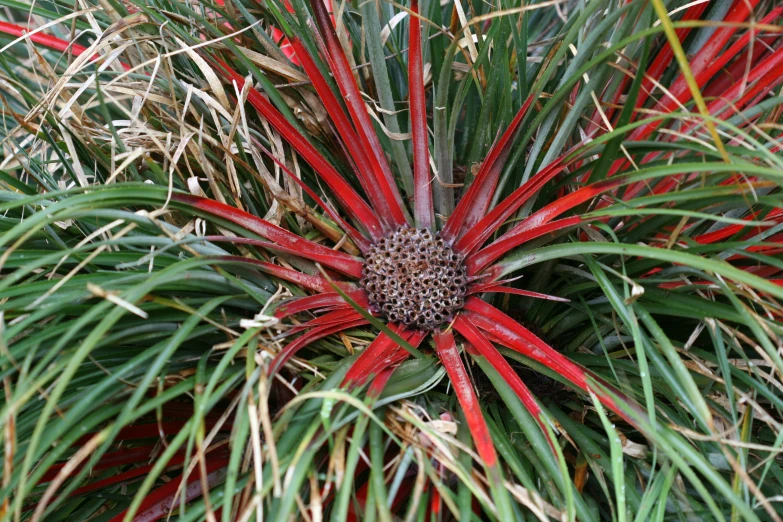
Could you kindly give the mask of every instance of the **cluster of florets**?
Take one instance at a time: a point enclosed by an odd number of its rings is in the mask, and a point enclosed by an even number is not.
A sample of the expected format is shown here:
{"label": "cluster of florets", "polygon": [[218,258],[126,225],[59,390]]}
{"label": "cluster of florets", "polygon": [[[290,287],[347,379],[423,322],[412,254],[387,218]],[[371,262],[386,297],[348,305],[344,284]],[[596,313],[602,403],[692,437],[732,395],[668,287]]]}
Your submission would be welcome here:
{"label": "cluster of florets", "polygon": [[391,235],[376,242],[367,254],[361,284],[368,291],[370,303],[390,322],[402,324],[409,328],[423,330],[431,330],[451,320],[456,312],[464,306],[467,278],[462,256],[456,254],[444,240],[429,231],[403,227]]}

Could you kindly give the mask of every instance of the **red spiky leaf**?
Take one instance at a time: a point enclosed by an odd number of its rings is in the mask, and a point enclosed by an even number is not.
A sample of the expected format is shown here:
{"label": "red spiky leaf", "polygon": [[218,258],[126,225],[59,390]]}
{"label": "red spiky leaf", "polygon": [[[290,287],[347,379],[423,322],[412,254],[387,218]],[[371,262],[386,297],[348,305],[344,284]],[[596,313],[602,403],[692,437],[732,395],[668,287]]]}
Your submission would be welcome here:
{"label": "red spiky leaf", "polygon": [[474,225],[485,215],[490,203],[503,168],[505,160],[508,156],[515,137],[530,106],[535,99],[531,96],[524,103],[511,123],[498,142],[493,145],[481,166],[479,172],[447,221],[441,233],[442,237],[450,243],[455,241],[460,237],[462,230],[469,230]]}
{"label": "red spiky leaf", "polygon": [[[304,297],[292,298],[276,309],[275,314],[275,318],[282,319],[304,311],[315,310],[327,307],[333,307],[347,304],[340,294],[336,292],[328,292]],[[369,306],[368,296],[364,290],[358,290],[349,293],[349,297],[359,304],[363,309]]]}
{"label": "red spiky leaf", "polygon": [[271,376],[278,371],[292,357],[301,349],[318,340],[345,330],[368,324],[368,321],[355,311],[351,314],[346,314],[342,310],[331,312],[323,316],[339,317],[335,324],[331,323],[319,325],[314,325],[307,331],[293,341],[289,342],[274,358],[271,363],[269,372]]}
{"label": "red spiky leaf", "polygon": [[451,385],[462,408],[477,451],[485,466],[491,468],[497,465],[497,455],[490,434],[471,381],[460,356],[452,332],[449,330],[445,332],[439,332],[434,335],[436,350],[441,361],[449,376]]}
{"label": "red spiky leaf", "polygon": [[337,98],[321,73],[319,69],[302,44],[297,38],[292,37],[291,42],[305,70],[329,115],[342,142],[356,165],[355,172],[375,211],[388,223],[393,223],[394,219],[384,198],[384,192],[378,181],[378,176],[372,174],[374,168],[362,143],[359,139]]}
{"label": "red spiky leaf", "polygon": [[325,45],[326,57],[355,126],[358,136],[366,150],[373,168],[367,175],[374,175],[383,195],[383,199],[388,207],[388,217],[392,220],[386,223],[392,230],[408,224],[403,209],[402,200],[370,117],[365,106],[352,71],[328,14],[326,8],[320,0],[312,0],[311,5]]}
{"label": "red spiky leaf", "polygon": [[[342,386],[349,387],[362,384],[385,367],[392,367],[408,358],[408,352],[402,348],[393,340],[384,333],[380,333],[363,351],[345,375]],[[415,348],[419,345],[427,334],[427,332],[403,330],[399,325],[389,324],[390,329]]]}
{"label": "red spiky leaf", "polygon": [[[546,421],[541,408],[530,390],[502,355],[467,317],[461,314],[455,320],[454,327],[470,344],[481,356],[485,358],[509,385],[539,425],[546,436],[548,432],[545,425]],[[547,437],[550,446],[556,443]]]}
{"label": "red spiky leaf", "polygon": [[576,149],[574,148],[558,158],[530,179],[497,205],[476,224],[464,233],[454,246],[455,251],[463,253],[470,253],[480,246],[515,212],[546,183],[551,180],[576,160],[565,161]]}
{"label": "red spiky leaf", "polygon": [[210,259],[224,263],[232,263],[250,265],[266,273],[295,284],[300,287],[318,292],[329,292],[333,290],[332,284],[336,284],[345,290],[350,291],[357,290],[353,285],[342,282],[330,282],[320,276],[302,273],[296,270],[280,266],[266,261],[238,256],[227,256],[214,256]]}
{"label": "red spiky leaf", "polygon": [[[378,239],[383,236],[384,229],[375,213],[367,204],[313,146],[267,99],[254,89],[249,89],[247,99],[267,120],[276,131],[280,133],[318,174],[331,189],[344,211],[364,227],[373,238]],[[236,82],[239,91],[244,87],[245,79],[224,62],[218,59],[214,59],[218,66],[215,70],[228,80]]]}
{"label": "red spiky leaf", "polygon": [[[145,498],[133,519],[134,522],[154,522],[167,516],[179,503],[180,497],[178,493],[184,477],[180,475],[162,486],[149,493]],[[188,502],[202,495],[201,471],[200,466],[196,466],[192,473],[187,477],[186,484],[183,486],[185,501]],[[224,473],[220,470],[228,465],[228,457],[219,459],[206,459],[205,467],[207,472],[205,480],[208,486],[213,486],[220,482]],[[112,518],[109,522],[122,522],[127,512],[126,510]]]}
{"label": "red spiky leaf", "polygon": [[637,404],[611,385],[585,368],[555,350],[520,324],[493,306],[474,297],[467,299],[463,313],[472,323],[485,332],[489,332],[496,341],[540,363],[561,375],[577,387],[587,392],[593,392],[604,405],[638,428],[638,424],[629,416],[628,409],[633,410],[641,415],[645,415]]}
{"label": "red spiky leaf", "polygon": [[473,295],[481,293],[501,293],[517,295],[545,300],[564,302],[569,302],[569,299],[559,297],[532,291],[504,286],[501,284],[493,282],[471,286],[466,295]]}
{"label": "red spiky leaf", "polygon": [[409,33],[409,59],[408,66],[411,126],[413,148],[414,180],[414,215],[417,228],[433,229],[434,224],[434,215],[429,166],[429,155],[426,108],[425,103],[421,39],[421,23],[418,17],[418,0],[412,0]]}
{"label": "red spiky leaf", "polygon": [[585,222],[580,216],[573,216],[537,226],[525,226],[525,221],[485,248],[465,260],[469,275],[477,274],[506,253],[520,245],[530,240],[567,229]]}

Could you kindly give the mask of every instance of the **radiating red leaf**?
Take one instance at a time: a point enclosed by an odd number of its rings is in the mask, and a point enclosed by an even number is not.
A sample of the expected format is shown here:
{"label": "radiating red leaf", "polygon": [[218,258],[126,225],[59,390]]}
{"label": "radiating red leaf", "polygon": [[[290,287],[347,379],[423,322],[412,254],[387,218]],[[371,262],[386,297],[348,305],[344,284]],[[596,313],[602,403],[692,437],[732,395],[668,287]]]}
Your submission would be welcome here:
{"label": "radiating red leaf", "polygon": [[[670,43],[666,42],[655,58],[650,64],[645,74],[646,78],[642,81],[642,86],[637,98],[636,107],[640,108],[648,98],[650,92],[656,88],[652,80],[660,81],[663,74],[673,61],[674,53]],[[681,18],[682,21],[697,20],[709,5],[708,1],[689,7]],[[687,35],[691,32],[692,28],[687,27],[677,29],[676,32],[679,42],[683,42]]]}
{"label": "radiating red leaf", "polygon": [[469,275],[478,274],[489,265],[514,248],[526,242],[548,234],[552,234],[580,224],[586,221],[579,216],[574,216],[543,224],[526,226],[524,221],[494,242],[488,246],[467,258],[465,262]]}
{"label": "radiating red leaf", "polygon": [[[163,435],[172,435],[177,433],[186,425],[186,421],[183,420],[179,421],[168,421],[157,423],[142,424],[129,426],[122,428],[114,439],[124,441],[160,437]],[[84,435],[77,440],[75,445],[83,445],[95,435],[95,431]],[[208,417],[205,421],[205,424],[209,430],[216,424],[216,419]],[[223,429],[231,429],[231,423],[223,425]]]}
{"label": "radiating red leaf", "polygon": [[[388,336],[381,332],[362,352],[343,378],[342,386],[349,387],[363,384],[372,376],[384,369],[400,363],[408,357],[408,352]],[[416,349],[426,336],[425,332],[404,330],[398,325],[391,323],[387,326]]]}
{"label": "radiating red leaf", "polygon": [[[443,509],[443,500],[439,490],[434,483],[430,483],[430,493],[431,495],[428,515],[430,520],[442,521],[444,516]],[[433,466],[441,483],[443,483],[445,479],[445,468],[441,462],[435,461]]]}
{"label": "radiating red leaf", "polygon": [[346,303],[339,308],[319,316],[306,322],[292,326],[290,330],[285,334],[292,334],[307,330],[316,327],[321,327],[337,325],[348,320],[357,320],[357,313],[350,305]]}
{"label": "radiating red leaf", "polygon": [[[547,435],[546,422],[541,409],[533,394],[506,360],[500,353],[470,320],[461,313],[454,322],[454,327],[480,355],[484,357],[509,385],[541,428],[545,436]],[[549,444],[554,448],[555,441],[551,440],[547,437]]]}
{"label": "radiating red leaf", "polygon": [[504,286],[495,282],[490,282],[471,286],[466,295],[473,295],[481,293],[502,293],[511,294],[529,297],[546,300],[562,302],[571,302],[567,299],[550,295],[521,289]]}
{"label": "radiating red leaf", "polygon": [[315,201],[316,205],[320,206],[327,214],[332,219],[345,231],[348,236],[357,246],[361,251],[366,253],[370,248],[371,245],[367,238],[361,234],[353,227],[344,220],[331,206],[326,204],[312,189],[309,185],[291,172],[290,169],[265,147],[258,141],[254,139],[254,145],[264,152],[283,172],[307,194]]}
{"label": "radiating red leaf", "polygon": [[426,103],[425,99],[421,42],[421,23],[417,15],[419,7],[418,0],[412,0],[409,30],[408,71],[410,106],[410,114],[413,150],[414,178],[414,214],[417,228],[433,229],[434,223],[434,215],[429,164],[429,154],[427,124]]}
{"label": "radiating red leaf", "polygon": [[[720,27],[698,52],[689,63],[697,85],[702,88],[738,53],[747,45],[752,35],[758,34],[758,30],[748,31],[728,49],[723,51],[726,44],[739,28],[735,23],[744,21],[758,1],[736,0],[724,19],[727,25]],[[659,113],[668,113],[690,100],[693,95],[682,74],[680,74],[652,110]],[[672,59],[671,48],[667,45],[668,54],[662,52],[646,72],[646,76],[658,80]],[[662,119],[639,127],[630,133],[629,140],[644,140],[663,123]],[[645,79],[637,99],[636,107],[640,108],[646,100],[652,84],[651,80]],[[614,163],[609,172],[609,176],[627,167],[630,163],[624,158]],[[690,9],[693,13],[686,13],[682,20],[695,19],[702,13],[696,11],[697,5]],[[763,23],[772,23],[781,13],[775,10],[764,18]],[[635,197],[643,184],[629,188],[628,197]],[[659,153],[650,153],[642,160],[641,165],[650,161]]]}
{"label": "radiating red leaf", "polygon": [[[698,85],[702,87],[749,41],[750,31],[742,38],[725,52],[721,52],[728,41],[739,28],[735,23],[744,21],[759,0],[736,0],[723,20],[727,25],[717,28],[701,49],[689,62],[692,73]],[[656,112],[670,112],[692,98],[692,94],[683,75],[679,74],[668,90],[671,95],[664,95],[652,110]],[[636,129],[630,136],[630,140],[643,140],[654,130],[658,121],[653,124]],[[689,8],[695,16],[690,16],[690,13],[683,17],[683,20],[698,19],[708,2]],[[651,80],[645,80],[649,85],[642,86],[636,106],[640,108],[646,99],[646,94],[651,86]],[[657,79],[661,79],[652,71],[648,70],[648,74]],[[670,54],[666,59],[667,65],[672,62]]]}
{"label": "radiating red leaf", "polygon": [[474,225],[485,215],[491,201],[506,159],[518,130],[534,99],[531,95],[524,103],[511,123],[498,142],[493,145],[481,166],[479,172],[447,221],[441,233],[442,238],[451,243],[459,239],[461,230],[469,230]]}
{"label": "radiating red leaf", "polygon": [[[766,58],[774,47],[774,37],[756,36],[754,45],[742,48],[737,56],[730,62],[720,69],[713,80],[708,83],[702,90],[702,96],[706,99],[714,99],[724,94],[734,84],[737,79],[745,77],[746,72],[752,69],[759,64],[762,59]],[[726,52],[727,55],[736,44]],[[723,52],[720,57],[723,58]]]}
{"label": "radiating red leaf", "polygon": [[627,182],[627,177],[622,176],[600,181],[581,188],[554,201],[525,219],[487,247],[468,257],[466,263],[468,267],[469,275],[476,274],[490,263],[513,248],[520,245],[524,242],[548,233],[552,233],[585,221],[579,216],[563,219],[553,223],[548,223],[560,215],[594,198],[602,193],[619,186]]}
{"label": "radiating red leaf", "polygon": [[[79,496],[89,492],[99,490],[115,484],[119,484],[148,474],[154,468],[155,464],[150,464],[130,469],[126,471],[101,480],[90,483],[73,491],[69,496]],[[182,464],[187,454],[184,450],[175,454],[168,462],[166,467],[170,468]],[[217,451],[207,452],[208,458],[212,459],[217,458],[224,458],[228,456],[228,452],[222,448]]]}
{"label": "radiating red leaf", "polygon": [[373,166],[366,150],[363,146],[337,98],[311,57],[298,39],[292,37],[291,42],[305,70],[329,115],[342,142],[355,164],[355,172],[373,208],[378,214],[383,216],[384,222],[393,223],[394,219],[389,213],[389,208],[384,197],[384,192],[379,184],[377,176],[373,175]]}
{"label": "radiating red leaf", "polygon": [[[345,212],[364,227],[373,239],[378,239],[383,237],[384,228],[376,215],[367,204],[353,189],[334,168],[313,146],[267,99],[254,89],[249,89],[248,94],[248,100],[267,120],[273,128],[283,136],[300,155],[307,161],[330,188]],[[218,59],[213,59],[218,65],[215,70],[228,80],[236,82],[237,86],[241,91],[245,83],[245,79],[224,62]]]}
{"label": "radiating red leaf", "polygon": [[[104,454],[99,461],[90,469],[93,471],[98,471],[118,466],[147,461],[155,448],[155,446],[138,446],[140,447],[126,448],[113,452]],[[41,478],[38,483],[44,483],[53,480],[57,475],[68,463],[62,462],[51,466]],[[81,470],[82,466],[78,466],[72,474],[74,474]]]}
{"label": "radiating red leaf", "polygon": [[[740,27],[728,25],[718,29],[694,58],[691,62],[695,79],[699,85],[707,85],[707,81],[712,79],[720,72],[724,70],[730,61],[749,45],[752,37],[755,41],[753,47],[757,50],[766,50],[766,45],[758,36],[761,29],[755,27],[747,31],[726,50],[721,50],[724,46]],[[725,17],[727,22],[743,22],[747,17],[747,3],[757,5],[757,0],[751,2],[740,2],[733,7],[744,12],[744,16]],[[757,23],[761,25],[773,24],[783,13],[783,5],[773,10]],[[679,92],[682,88],[679,83],[684,83],[683,77],[678,77],[673,86]],[[716,82],[711,81],[708,89],[703,90],[704,97],[710,97],[709,91]],[[747,58],[740,60],[743,73],[747,63]],[[717,92],[725,92],[725,88]]]}
{"label": "radiating red leaf", "polygon": [[[276,309],[275,316],[280,319],[305,311],[318,309],[328,307],[338,306],[347,304],[345,300],[336,292],[328,292],[304,297],[292,298]],[[367,308],[369,304],[367,293],[362,289],[349,292],[349,296],[363,308]]]}
{"label": "radiating red leaf", "polygon": [[[747,225],[736,224],[732,225],[728,225],[718,230],[702,234],[692,237],[693,240],[702,245],[711,244],[718,241],[724,240],[748,228]],[[774,209],[765,217],[765,221],[780,221],[783,216],[783,209]],[[759,233],[763,230],[769,228],[769,226],[757,226],[747,235]],[[755,212],[742,219],[749,220],[755,220],[760,214],[760,212]],[[744,238],[748,240],[748,235]]]}
{"label": "radiating red leaf", "polygon": [[[318,340],[342,331],[368,324],[368,321],[361,316],[358,312],[354,312],[353,315],[344,315],[342,319],[336,324],[327,324],[320,326],[315,326],[294,340],[290,342],[275,356],[270,365],[270,376],[275,374],[292,357],[301,349]],[[343,312],[338,311],[332,313]]]}
{"label": "radiating red leaf", "polygon": [[[310,241],[297,234],[292,233],[265,220],[234,207],[217,201],[187,194],[175,193],[171,195],[171,201],[202,211],[206,214],[215,216],[228,220],[277,244],[279,250],[315,261],[357,278],[361,278],[363,263],[361,259]],[[259,244],[251,239],[241,238],[231,238],[236,242],[252,244],[256,244],[265,248],[274,248],[274,245]]]}
{"label": "radiating red leaf", "polygon": [[[719,97],[707,105],[708,113],[718,118],[726,120],[739,113],[747,106],[767,95],[770,91],[783,82],[783,48],[778,48],[753,67],[746,78],[744,74],[729,88],[721,92]],[[665,193],[676,188],[681,181],[683,176],[671,176],[661,180],[654,188],[653,193],[658,194]],[[653,122],[637,129],[630,139],[645,139],[661,122]],[[624,195],[624,200],[631,200],[649,187],[646,183],[640,182],[629,187]],[[687,134],[704,123],[699,121],[684,123],[680,133]],[[613,166],[610,174],[622,169],[627,165],[627,160],[618,160]],[[660,153],[654,152],[645,156],[641,162],[643,164],[655,159]],[[783,12],[776,10],[773,14],[777,17]],[[690,100],[690,91],[683,96]],[[647,128],[649,132],[638,134]]]}
{"label": "radiating red leaf", "polygon": [[[494,339],[507,347],[520,353],[540,363],[554,371],[584,391],[594,393],[604,405],[622,417],[633,426],[639,427],[627,413],[627,409],[633,409],[640,415],[645,415],[643,411],[633,400],[599,377],[555,350],[520,324],[493,306],[475,297],[470,297],[466,302],[463,313],[476,326],[482,330],[491,333]],[[599,383],[600,387],[594,386],[592,382]],[[622,407],[616,400],[622,401]],[[604,389],[610,392],[605,394]]]}
{"label": "radiating red leaf", "polygon": [[336,284],[347,291],[351,291],[356,290],[355,285],[340,281],[331,283],[322,277],[303,273],[298,271],[256,259],[238,256],[212,256],[212,259],[225,263],[231,263],[251,265],[259,269],[264,272],[279,278],[293,283],[303,288],[324,293],[333,291],[332,283]]}
{"label": "radiating red leaf", "polygon": [[[30,34],[34,29],[30,29],[6,22],[0,20],[0,33],[6,34],[11,36],[20,37],[27,35],[31,42],[59,51],[64,52],[70,49],[73,54],[77,56],[82,54],[88,49],[81,45],[39,32]],[[97,59],[99,55],[95,55],[91,59]]]}
{"label": "radiating red leaf", "polygon": [[778,48],[751,70],[747,78],[741,78],[719,98],[707,105],[710,114],[723,119],[727,119],[742,110],[750,101],[759,96],[763,96],[783,81],[783,48]]}
{"label": "radiating red leaf", "polygon": [[[289,254],[318,263],[359,279],[362,273],[361,269],[363,265],[363,261],[348,255],[349,259],[344,258],[347,254],[326,248],[331,254],[321,251],[317,253],[310,251],[306,248],[294,248],[267,241],[241,237],[231,236],[211,236],[203,236],[204,241],[217,242],[229,242],[235,244],[246,244],[260,247],[267,250]],[[305,240],[314,245],[324,248],[323,246],[312,242]],[[333,256],[334,252],[341,256]]]}
{"label": "radiating red leaf", "polygon": [[385,214],[393,221],[386,223],[394,229],[408,224],[403,208],[402,200],[374,127],[366,108],[352,71],[328,14],[327,10],[320,0],[312,0],[311,5],[325,45],[326,57],[355,126],[358,136],[366,150],[373,169],[366,175],[374,175],[384,197],[388,210]]}
{"label": "radiating red leaf", "polygon": [[493,443],[470,378],[464,366],[451,331],[447,330],[446,332],[435,332],[434,339],[437,353],[447,372],[452,386],[465,415],[466,420],[478,453],[486,467],[495,467],[497,463],[497,457]]}
{"label": "radiating red leaf", "polygon": [[371,399],[376,399],[380,396],[388,381],[394,371],[395,367],[389,366],[390,367],[383,368],[373,379],[367,391],[367,397]]}
{"label": "radiating red leaf", "polygon": [[[94,491],[106,488],[113,485],[130,481],[136,478],[144,476],[150,473],[154,467],[154,463],[136,467],[123,472],[98,481],[92,482],[86,485],[76,489],[68,497],[79,496]],[[173,458],[170,462],[172,466],[183,461],[185,453],[178,454],[178,458]]]}
{"label": "radiating red leaf", "polygon": [[[87,493],[104,489],[110,486],[127,482],[150,473],[156,464],[144,464],[146,465],[134,467],[125,471],[97,481],[92,482],[76,489],[71,492],[67,497],[75,497],[87,494]],[[180,465],[185,460],[186,454],[185,450],[175,454],[167,463],[167,467],[170,468]],[[119,465],[116,461],[110,465],[103,465],[106,461],[107,453],[97,465],[92,468],[92,471],[105,469]],[[147,451],[143,458],[137,457],[133,462],[147,462],[149,461],[155,447],[146,447]],[[223,448],[214,452],[209,452],[210,458],[220,457],[221,459],[229,455]],[[36,506],[25,506],[23,510],[31,509]],[[41,482],[45,482],[55,477],[53,476],[47,480]]]}
{"label": "radiating red leaf", "polygon": [[576,159],[566,162],[566,159],[579,147],[574,147],[531,178],[496,206],[475,225],[466,231],[454,246],[455,251],[465,254],[472,252],[479,247],[515,212],[546,183],[572,164]]}

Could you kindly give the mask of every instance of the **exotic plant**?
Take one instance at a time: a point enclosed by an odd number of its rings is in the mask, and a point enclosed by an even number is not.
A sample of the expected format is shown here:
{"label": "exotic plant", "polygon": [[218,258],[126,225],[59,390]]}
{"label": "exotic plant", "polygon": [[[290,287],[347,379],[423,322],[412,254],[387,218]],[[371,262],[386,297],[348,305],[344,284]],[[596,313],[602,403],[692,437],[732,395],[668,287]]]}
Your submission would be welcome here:
{"label": "exotic plant", "polygon": [[30,22],[18,3],[8,3],[2,48],[4,118],[0,312],[4,439],[3,516],[10,520],[322,520],[581,519],[780,519],[781,376],[781,166],[782,8],[757,0],[686,3],[610,2],[348,4],[235,2],[102,2],[80,12],[58,2],[29,6]]}

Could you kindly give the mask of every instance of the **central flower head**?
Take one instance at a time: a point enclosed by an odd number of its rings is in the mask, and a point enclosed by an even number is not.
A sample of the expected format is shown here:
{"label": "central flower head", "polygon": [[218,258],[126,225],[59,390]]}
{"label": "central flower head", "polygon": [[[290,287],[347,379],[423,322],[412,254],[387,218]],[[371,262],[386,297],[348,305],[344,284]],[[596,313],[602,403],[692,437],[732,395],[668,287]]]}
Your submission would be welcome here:
{"label": "central flower head", "polygon": [[361,284],[368,291],[370,304],[390,322],[402,324],[411,329],[431,330],[452,320],[455,313],[464,306],[467,280],[463,257],[455,253],[443,239],[426,230],[403,227],[392,234],[376,242],[367,254]]}

